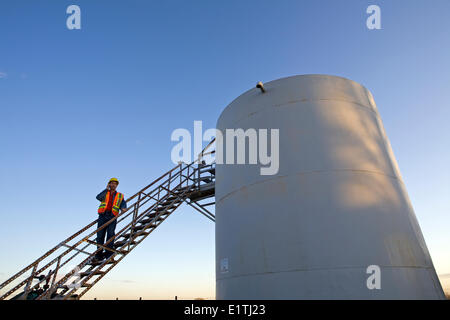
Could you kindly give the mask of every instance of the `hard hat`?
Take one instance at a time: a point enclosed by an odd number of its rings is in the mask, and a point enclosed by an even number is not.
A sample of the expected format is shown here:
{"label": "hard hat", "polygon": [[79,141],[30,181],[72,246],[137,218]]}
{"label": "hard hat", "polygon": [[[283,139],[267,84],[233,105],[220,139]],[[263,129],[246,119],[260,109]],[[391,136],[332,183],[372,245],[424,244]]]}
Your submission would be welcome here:
{"label": "hard hat", "polygon": [[117,178],[111,178],[108,183],[113,182],[117,182],[119,185],[119,182]]}

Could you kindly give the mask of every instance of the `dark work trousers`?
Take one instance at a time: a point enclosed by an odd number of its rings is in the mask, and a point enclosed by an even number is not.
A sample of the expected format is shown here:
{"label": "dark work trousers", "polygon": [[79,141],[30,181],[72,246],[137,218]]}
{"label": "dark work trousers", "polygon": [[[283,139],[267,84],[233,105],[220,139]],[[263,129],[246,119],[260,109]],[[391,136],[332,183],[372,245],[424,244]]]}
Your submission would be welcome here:
{"label": "dark work trousers", "polygon": [[[107,226],[101,230],[97,232],[97,243],[103,245],[105,242],[105,235],[107,235],[107,241],[115,235],[115,231],[117,220],[115,220]],[[114,214],[110,211],[98,214],[98,229],[110,220],[114,218]],[[101,250],[96,255],[96,259],[109,258],[113,252],[108,250]],[[114,244],[114,240],[106,246],[112,249]]]}

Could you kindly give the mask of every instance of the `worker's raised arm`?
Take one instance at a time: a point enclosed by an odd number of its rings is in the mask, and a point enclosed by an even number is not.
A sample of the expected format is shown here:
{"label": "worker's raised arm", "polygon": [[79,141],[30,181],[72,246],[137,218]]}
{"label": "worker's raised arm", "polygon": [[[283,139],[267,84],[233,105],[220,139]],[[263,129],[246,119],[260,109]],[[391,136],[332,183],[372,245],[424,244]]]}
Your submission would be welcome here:
{"label": "worker's raised arm", "polygon": [[96,199],[100,201],[104,201],[105,197],[106,197],[107,189],[104,190],[96,196]]}

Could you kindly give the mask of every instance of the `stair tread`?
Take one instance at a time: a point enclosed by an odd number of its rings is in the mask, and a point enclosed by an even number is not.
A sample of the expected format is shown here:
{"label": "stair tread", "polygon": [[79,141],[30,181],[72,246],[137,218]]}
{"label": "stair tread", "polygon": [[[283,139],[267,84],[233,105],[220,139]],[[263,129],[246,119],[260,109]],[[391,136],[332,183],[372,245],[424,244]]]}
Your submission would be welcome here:
{"label": "stair tread", "polygon": [[135,232],[131,234],[129,233],[122,234],[120,237],[127,238],[129,238],[131,235],[135,237],[143,235],[145,235],[149,234],[148,232],[144,231],[138,231],[140,232]]}
{"label": "stair tread", "polygon": [[[114,247],[115,245],[115,248],[121,247],[127,244],[128,244],[128,240],[123,240],[115,242]],[[133,245],[138,243],[134,241],[131,241],[130,244]]]}
{"label": "stair tread", "polygon": [[[102,261],[94,261],[96,262],[91,261],[90,263],[87,264],[94,266],[102,264],[105,260],[100,260]],[[112,264],[118,262],[113,259],[110,260],[109,260],[105,263],[108,264]]]}
{"label": "stair tread", "polygon": [[170,206],[174,206],[179,203],[181,202],[181,200],[179,201],[173,201],[173,204],[172,201],[162,202],[160,205],[164,207]]}
{"label": "stair tread", "polygon": [[[148,219],[144,219],[139,222],[140,223],[146,228],[151,227],[146,225],[149,223],[154,219],[152,218]],[[151,226],[153,226],[152,224]]]}
{"label": "stair tread", "polygon": [[160,206],[155,208],[154,207],[153,211],[161,211],[168,210],[166,209],[170,206]]}
{"label": "stair tread", "polygon": [[101,275],[106,273],[103,271],[98,270],[94,270],[92,271],[87,271],[79,273],[79,274],[81,277],[85,277],[90,275],[92,274],[97,275]]}
{"label": "stair tread", "polygon": [[208,176],[206,177],[198,177],[192,180],[197,181],[201,180],[199,181],[204,181],[206,180],[211,181],[211,178],[213,178]]}

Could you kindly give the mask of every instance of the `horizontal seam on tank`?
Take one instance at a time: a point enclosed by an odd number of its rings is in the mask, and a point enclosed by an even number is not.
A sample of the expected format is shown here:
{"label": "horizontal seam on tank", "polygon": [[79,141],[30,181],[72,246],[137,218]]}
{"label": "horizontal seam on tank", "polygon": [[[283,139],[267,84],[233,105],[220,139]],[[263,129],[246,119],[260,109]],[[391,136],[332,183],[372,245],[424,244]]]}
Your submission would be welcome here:
{"label": "horizontal seam on tank", "polygon": [[378,117],[378,112],[377,112],[370,106],[365,105],[356,101],[351,100],[339,99],[324,98],[320,98],[318,99],[301,99],[295,100],[280,104],[273,105],[273,106],[278,107],[284,106],[286,105],[295,103],[299,102],[303,102],[322,101],[335,101],[346,102],[357,105],[357,106],[362,107],[371,111],[377,115]]}
{"label": "horizontal seam on tank", "polygon": [[273,177],[274,178],[269,178],[262,181],[258,181],[247,185],[242,186],[239,188],[235,190],[231,191],[218,200],[217,202],[219,202],[230,195],[237,192],[242,189],[251,186],[271,181],[279,178],[283,178],[295,175],[299,175],[317,173],[324,173],[329,172],[327,173],[336,172],[359,172],[375,174],[383,175],[397,180],[404,184],[401,178],[399,177],[390,175],[380,172],[368,170],[348,169],[339,169],[337,170],[317,170],[302,172],[298,172],[293,174]]}
{"label": "horizontal seam on tank", "polygon": [[375,116],[376,117],[380,118],[379,113],[374,110],[370,107],[354,101],[339,99],[299,99],[301,100],[296,100],[287,102],[282,104],[271,105],[263,108],[257,111],[251,113],[246,116],[243,117],[236,121],[236,124],[240,122],[242,120],[249,117],[261,112],[263,112],[271,107],[280,107],[299,102],[303,102],[322,101],[336,101],[347,102],[351,104],[355,104],[358,108],[363,108],[372,112]]}
{"label": "horizontal seam on tank", "polygon": [[[323,268],[303,268],[288,270],[276,271],[270,272],[250,273],[222,278],[217,280],[224,280],[241,277],[260,275],[268,274],[283,273],[295,272],[302,271],[317,271],[330,270],[353,269],[362,269],[366,270],[368,266],[343,266],[345,267]],[[428,266],[389,266],[377,265],[378,267],[383,268],[389,268],[393,269],[396,268],[400,269],[404,268],[421,269],[432,269],[432,267]]]}

